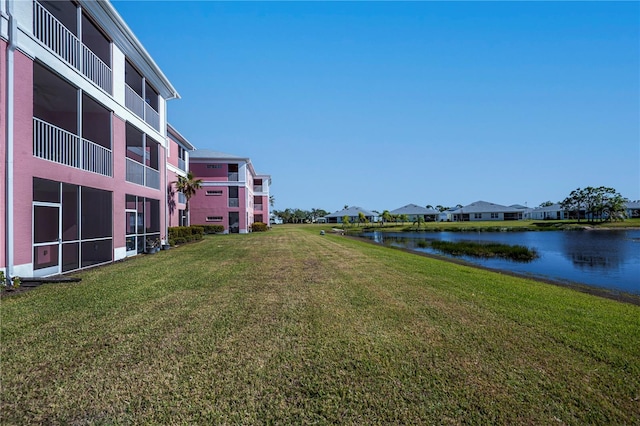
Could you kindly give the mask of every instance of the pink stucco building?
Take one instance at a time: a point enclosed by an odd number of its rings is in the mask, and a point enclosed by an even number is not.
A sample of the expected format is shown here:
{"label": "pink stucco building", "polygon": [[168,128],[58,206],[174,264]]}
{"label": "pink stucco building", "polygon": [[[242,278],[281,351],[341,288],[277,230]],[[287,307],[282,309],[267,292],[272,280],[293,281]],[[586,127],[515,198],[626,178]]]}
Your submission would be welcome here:
{"label": "pink stucco building", "polygon": [[202,180],[202,187],[190,201],[190,224],[214,224],[223,225],[226,233],[246,233],[251,231],[251,225],[256,222],[269,223],[269,190],[271,183],[271,176],[256,173],[249,158],[236,156],[209,150],[196,150],[189,153],[189,169],[193,174],[195,178]]}
{"label": "pink stucco building", "polygon": [[124,258],[142,252],[147,241],[165,238],[167,225],[177,225],[183,204],[176,200],[176,210],[169,213],[168,187],[177,175],[186,171],[186,151],[194,148],[166,123],[166,101],[178,97],[178,93],[108,1],[37,0],[33,1],[0,1],[0,174],[1,178],[0,269],[10,276],[43,276],[67,272]]}
{"label": "pink stucco building", "polygon": [[189,160],[189,151],[194,150],[194,146],[172,126],[169,124],[167,130],[168,141],[167,158],[167,221],[169,227],[180,226],[184,226],[188,224],[186,217],[186,198],[181,192],[177,192],[175,183],[178,181],[179,176],[185,177],[187,176]]}

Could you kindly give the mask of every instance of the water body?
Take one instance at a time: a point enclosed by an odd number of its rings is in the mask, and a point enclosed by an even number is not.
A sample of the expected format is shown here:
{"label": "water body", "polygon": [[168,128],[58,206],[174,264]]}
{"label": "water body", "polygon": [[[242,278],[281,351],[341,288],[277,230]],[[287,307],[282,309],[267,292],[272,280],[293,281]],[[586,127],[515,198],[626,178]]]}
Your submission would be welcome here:
{"label": "water body", "polygon": [[403,232],[399,233],[369,232],[359,235],[379,243],[432,254],[445,255],[432,248],[422,248],[417,246],[419,241],[469,241],[483,243],[495,242],[512,245],[522,245],[536,250],[540,257],[530,262],[525,263],[502,259],[483,259],[467,256],[456,256],[465,261],[493,269],[516,272],[520,274],[567,283],[577,283],[640,295],[640,230],[599,230],[593,231],[508,232]]}

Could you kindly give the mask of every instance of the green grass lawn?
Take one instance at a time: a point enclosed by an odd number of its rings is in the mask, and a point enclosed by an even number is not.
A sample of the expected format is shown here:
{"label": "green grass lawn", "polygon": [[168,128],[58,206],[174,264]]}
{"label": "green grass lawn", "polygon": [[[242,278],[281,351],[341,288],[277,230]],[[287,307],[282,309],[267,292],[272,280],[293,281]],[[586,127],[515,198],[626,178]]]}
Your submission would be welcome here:
{"label": "green grass lawn", "polygon": [[640,307],[604,299],[563,288],[427,258],[334,235],[320,236],[316,226],[280,226],[269,232],[240,235],[210,236],[201,242],[83,272],[78,284],[52,284],[0,300],[1,361],[0,424],[446,424],[638,424],[640,420]]}

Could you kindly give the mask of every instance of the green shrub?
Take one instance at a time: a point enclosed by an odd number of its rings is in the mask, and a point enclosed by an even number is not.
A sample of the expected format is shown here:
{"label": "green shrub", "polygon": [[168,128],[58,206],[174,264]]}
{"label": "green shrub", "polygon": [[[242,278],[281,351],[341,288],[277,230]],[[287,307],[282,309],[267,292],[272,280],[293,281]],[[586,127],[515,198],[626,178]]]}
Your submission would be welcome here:
{"label": "green shrub", "polygon": [[261,222],[254,222],[252,225],[252,231],[255,232],[265,232],[268,230],[268,226],[265,223]]}
{"label": "green shrub", "polygon": [[186,242],[194,241],[202,239],[204,234],[204,226],[190,226],[188,227],[169,227],[169,241],[173,241],[177,244],[182,244]]}
{"label": "green shrub", "polygon": [[205,235],[206,234],[213,234],[220,233],[224,232],[224,226],[222,225],[203,225]]}

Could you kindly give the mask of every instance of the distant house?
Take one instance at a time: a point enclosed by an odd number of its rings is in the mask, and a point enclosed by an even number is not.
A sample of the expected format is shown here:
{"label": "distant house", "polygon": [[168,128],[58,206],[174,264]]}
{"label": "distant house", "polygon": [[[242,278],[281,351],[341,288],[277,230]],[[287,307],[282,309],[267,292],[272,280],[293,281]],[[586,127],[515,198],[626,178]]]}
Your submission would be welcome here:
{"label": "distant house", "polygon": [[630,201],[625,204],[625,212],[627,217],[630,218],[640,218],[640,201]]}
{"label": "distant house", "polygon": [[557,203],[550,206],[534,208],[527,212],[527,218],[533,220],[563,220],[567,218],[565,211],[560,204]]}
{"label": "distant house", "polygon": [[454,210],[450,212],[453,221],[492,221],[515,220],[523,220],[524,210],[516,208],[483,201],[477,201],[470,204]]}
{"label": "distant house", "polygon": [[408,204],[408,205],[401,207],[390,212],[390,214],[395,215],[407,215],[409,221],[414,222],[418,220],[418,217],[422,217],[423,221],[436,221],[441,212],[433,209],[429,209],[413,204]]}
{"label": "distant house", "polygon": [[440,212],[439,213],[438,217],[438,221],[443,222],[447,221],[448,222],[453,221],[453,219],[452,212],[456,210],[456,208],[450,208],[450,209]]}
{"label": "distant house", "polygon": [[349,217],[349,223],[358,223],[360,215],[360,213],[363,213],[368,222],[374,222],[376,218],[375,214],[369,211],[363,209],[359,207],[350,207],[325,216],[323,217],[326,219],[326,223],[343,223],[343,217],[345,216]]}

